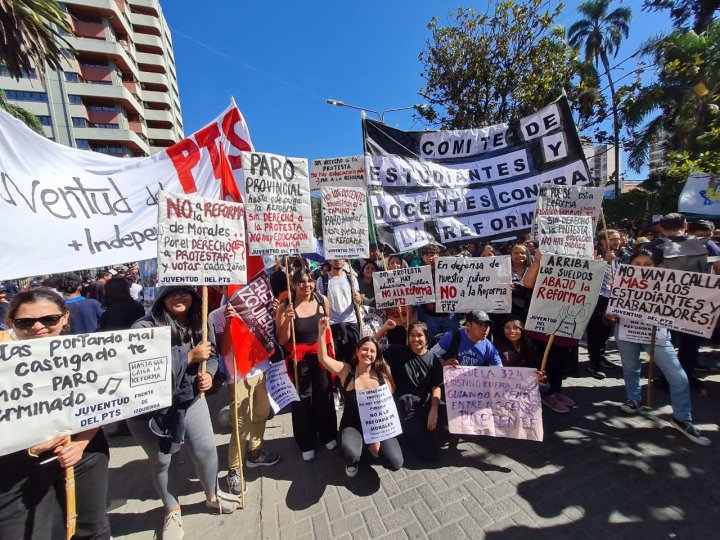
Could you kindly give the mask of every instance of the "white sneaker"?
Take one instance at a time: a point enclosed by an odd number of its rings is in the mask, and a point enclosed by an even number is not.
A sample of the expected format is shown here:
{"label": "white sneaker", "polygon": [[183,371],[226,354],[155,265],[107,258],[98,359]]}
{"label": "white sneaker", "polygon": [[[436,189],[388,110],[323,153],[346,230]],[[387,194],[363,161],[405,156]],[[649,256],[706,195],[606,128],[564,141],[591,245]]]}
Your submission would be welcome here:
{"label": "white sneaker", "polygon": [[302,452],[302,457],[304,461],[309,462],[315,460],[316,456],[316,454],[315,450],[309,450],[311,451]]}
{"label": "white sneaker", "polygon": [[337,441],[335,440],[331,440],[325,444],[326,449],[331,451],[336,449],[338,445]]}
{"label": "white sneaker", "polygon": [[232,514],[239,506],[240,500],[237,496],[223,492],[218,489],[215,500],[210,501],[206,501],[206,507],[210,509],[218,510],[219,514]]}
{"label": "white sneaker", "polygon": [[165,515],[161,539],[164,540],[182,540],[184,537],[184,532],[182,518],[180,508]]}

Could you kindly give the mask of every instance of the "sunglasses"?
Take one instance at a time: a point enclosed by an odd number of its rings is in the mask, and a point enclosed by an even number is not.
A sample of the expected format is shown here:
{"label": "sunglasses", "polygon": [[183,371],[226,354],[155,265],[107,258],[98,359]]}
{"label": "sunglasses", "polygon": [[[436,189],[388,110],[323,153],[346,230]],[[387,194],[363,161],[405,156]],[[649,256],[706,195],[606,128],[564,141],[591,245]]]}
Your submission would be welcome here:
{"label": "sunglasses", "polygon": [[12,323],[16,328],[25,330],[30,329],[39,321],[44,327],[48,327],[57,325],[63,316],[61,313],[56,315],[48,315],[37,318],[26,318],[12,319]]}

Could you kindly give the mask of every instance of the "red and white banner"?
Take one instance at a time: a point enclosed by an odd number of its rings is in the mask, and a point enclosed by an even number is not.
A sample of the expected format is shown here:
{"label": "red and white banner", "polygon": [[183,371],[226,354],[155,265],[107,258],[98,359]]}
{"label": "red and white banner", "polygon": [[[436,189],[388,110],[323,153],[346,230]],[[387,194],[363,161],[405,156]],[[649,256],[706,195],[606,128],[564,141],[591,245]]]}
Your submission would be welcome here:
{"label": "red and white banner", "polygon": [[162,190],[219,199],[223,153],[227,156],[235,180],[241,179],[241,152],[252,149],[248,128],[234,102],[218,117],[202,129],[160,153],[145,158],[120,158],[64,146],[38,135],[7,113],[0,111],[0,213],[7,228],[3,238],[3,258],[0,267],[0,280],[91,268],[153,258],[157,254],[158,192]]}

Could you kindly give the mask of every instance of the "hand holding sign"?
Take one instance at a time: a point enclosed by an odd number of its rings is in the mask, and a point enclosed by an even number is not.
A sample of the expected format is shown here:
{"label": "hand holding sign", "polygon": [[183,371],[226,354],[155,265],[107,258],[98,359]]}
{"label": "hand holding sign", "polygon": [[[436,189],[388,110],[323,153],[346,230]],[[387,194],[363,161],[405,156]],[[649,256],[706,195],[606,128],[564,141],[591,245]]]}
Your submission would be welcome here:
{"label": "hand holding sign", "polygon": [[212,346],[210,342],[204,342],[199,344],[192,349],[188,353],[188,364],[191,364],[199,362],[207,361],[210,357],[212,349],[211,348]]}

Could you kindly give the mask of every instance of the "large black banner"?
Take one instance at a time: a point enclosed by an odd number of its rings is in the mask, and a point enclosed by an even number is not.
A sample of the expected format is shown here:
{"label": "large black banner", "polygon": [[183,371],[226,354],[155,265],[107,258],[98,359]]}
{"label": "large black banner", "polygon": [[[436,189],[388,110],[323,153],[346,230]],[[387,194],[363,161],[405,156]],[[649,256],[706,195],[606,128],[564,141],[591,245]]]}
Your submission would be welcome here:
{"label": "large black banner", "polygon": [[371,211],[379,242],[398,252],[411,250],[433,241],[443,244],[466,242],[478,239],[491,240],[509,239],[531,229],[539,183],[591,185],[590,177],[567,99],[563,97],[534,114],[511,123],[465,130],[406,132],[369,119],[363,119],[364,146]]}

